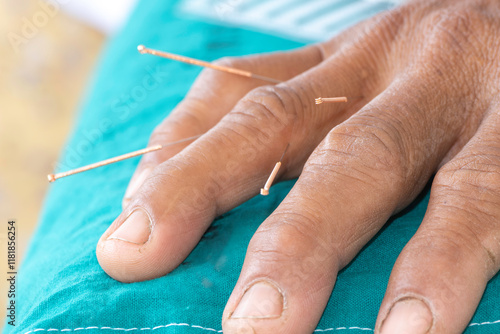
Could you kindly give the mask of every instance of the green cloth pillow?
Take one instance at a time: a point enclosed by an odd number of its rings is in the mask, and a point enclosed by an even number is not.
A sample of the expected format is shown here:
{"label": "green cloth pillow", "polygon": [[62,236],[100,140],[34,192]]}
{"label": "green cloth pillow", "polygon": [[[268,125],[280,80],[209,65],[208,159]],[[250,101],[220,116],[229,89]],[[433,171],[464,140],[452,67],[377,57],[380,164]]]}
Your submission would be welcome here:
{"label": "green cloth pillow", "polygon": [[[100,236],[121,211],[121,200],[129,180],[138,162],[137,158],[56,181],[50,188],[39,226],[19,274],[16,328],[5,324],[4,333],[78,332],[83,333],[200,333],[221,332],[221,314],[239,274],[249,240],[259,225],[277,206],[293,185],[293,181],[277,184],[269,197],[258,196],[216,219],[197,247],[177,269],[168,275],[151,281],[127,284],[114,281],[100,267],[95,256],[95,246]],[[175,1],[148,1],[140,2],[128,24],[119,35],[110,42],[101,59],[94,82],[84,104],[72,137],[61,159],[61,171],[80,166],[144,147],[152,130],[184,96],[200,69],[192,66],[138,53],[135,48],[140,44],[210,61],[220,57],[296,48],[297,43],[253,32],[202,23],[175,16]],[[368,333],[372,331],[392,267],[400,251],[415,232],[423,217],[428,201],[428,188],[412,206],[389,223],[340,274],[327,308],[316,332]],[[490,283],[467,333],[500,333],[500,280],[498,275]]]}

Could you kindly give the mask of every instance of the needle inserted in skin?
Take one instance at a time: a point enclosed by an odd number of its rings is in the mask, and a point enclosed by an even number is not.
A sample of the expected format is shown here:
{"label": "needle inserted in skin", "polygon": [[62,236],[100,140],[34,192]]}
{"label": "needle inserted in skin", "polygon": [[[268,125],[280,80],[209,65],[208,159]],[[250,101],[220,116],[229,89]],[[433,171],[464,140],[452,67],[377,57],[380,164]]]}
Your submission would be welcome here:
{"label": "needle inserted in skin", "polygon": [[264,196],[265,196],[269,195],[269,191],[272,184],[282,164],[282,161],[287,150],[290,144],[288,144],[283,153],[280,159],[276,164],[271,173],[268,179],[265,184],[264,188],[261,188],[260,194]]}
{"label": "needle inserted in skin", "polygon": [[156,145],[132,152],[115,157],[108,159],[72,170],[64,172],[54,174],[50,174],[47,176],[49,182],[53,182],[57,179],[72,175],[83,172],[100,167],[114,163],[131,158],[159,150],[166,147],[193,140],[202,136],[198,135],[163,145]]}
{"label": "needle inserted in skin", "polygon": [[346,97],[342,97],[324,98],[320,97],[316,99],[315,98],[315,103],[319,105],[319,104],[326,103],[333,103],[348,102],[348,98]]}
{"label": "needle inserted in skin", "polygon": [[247,71],[225,66],[218,65],[208,62],[179,55],[174,54],[157,50],[147,48],[143,45],[139,45],[137,49],[142,54],[150,54],[174,60],[190,64],[209,68],[225,72],[242,76],[249,78],[253,78],[258,79],[269,82],[275,84],[281,83],[282,81],[252,73],[252,72]]}

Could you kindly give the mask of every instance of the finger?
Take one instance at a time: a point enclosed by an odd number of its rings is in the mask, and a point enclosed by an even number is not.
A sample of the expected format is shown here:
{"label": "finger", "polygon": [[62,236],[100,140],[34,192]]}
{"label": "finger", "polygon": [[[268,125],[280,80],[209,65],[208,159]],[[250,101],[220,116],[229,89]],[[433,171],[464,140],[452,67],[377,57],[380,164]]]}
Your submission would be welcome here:
{"label": "finger", "polygon": [[[226,73],[210,70],[204,70],[196,80],[186,97],[158,127],[154,131],[150,140],[150,145],[163,144],[176,141],[203,133],[210,129],[225,115],[232,109],[238,100],[251,90],[266,83],[258,80],[251,80]],[[359,44],[365,48],[366,44],[362,39],[367,37],[361,31],[376,24],[382,17],[376,17],[360,23],[346,30],[334,38],[328,41],[289,52],[277,52],[269,54],[240,58],[224,58],[216,62],[220,65],[246,70],[281,80],[288,80],[315,66],[340,50],[352,48],[357,40],[361,40]],[[143,157],[133,176],[125,194],[122,206],[125,208],[129,203],[131,198],[156,166],[170,158],[179,152],[190,143],[167,148],[154,152]],[[361,69],[366,77],[370,74],[365,69]]]}
{"label": "finger", "polygon": [[428,209],[422,224],[416,234],[404,249],[395,264],[377,322],[377,332],[382,334],[399,333],[462,333],[472,317],[483,294],[486,284],[500,268],[500,116],[497,109],[494,114],[487,118],[477,133],[461,152],[441,169],[434,180]]}
{"label": "finger", "polygon": [[[390,88],[345,122],[334,128],[308,160],[298,181],[288,196],[278,208],[261,226],[250,242],[241,275],[226,306],[223,317],[223,333],[311,333],[317,325],[332,290],[338,270],[346,265],[375,234],[395,212],[406,206],[421,190],[459,131],[460,123],[443,121],[449,111],[441,105],[429,100],[430,93],[439,93],[416,75],[397,80]],[[447,129],[441,132],[428,130],[433,129]]]}
{"label": "finger", "polygon": [[[150,145],[165,144],[204,133],[214,126],[219,120],[233,108],[237,101],[252,89],[267,83],[260,80],[239,77],[235,75],[209,69],[202,72],[193,85],[186,97],[155,130],[150,139]],[[224,58],[216,62],[220,65],[246,70],[259,74],[263,74],[281,80],[286,80],[318,64],[323,58],[322,52],[318,46],[310,46],[290,52],[284,52],[241,58]],[[123,202],[123,207],[127,206],[131,198],[156,166],[178,153],[190,143],[188,142],[163,149],[144,156],[134,174],[126,191]]]}
{"label": "finger", "polygon": [[322,93],[343,94],[348,91],[355,96],[365,96],[376,93],[366,87],[380,87],[373,80],[382,80],[377,75],[367,78],[361,70],[367,68],[367,54],[365,50],[357,49],[347,56],[333,57],[287,82],[276,86],[268,86],[255,89],[239,102],[213,129],[177,155],[158,166],[138,191],[125,210],[102,236],[97,247],[97,254],[100,264],[109,275],[121,281],[133,281],[149,279],[163,275],[175,268],[197,244],[206,229],[216,216],[240,204],[258,193],[286,146],[290,144],[279,176],[292,177],[298,175],[306,159],[333,126],[345,120],[360,107],[363,101],[345,105],[315,106],[314,99]]}

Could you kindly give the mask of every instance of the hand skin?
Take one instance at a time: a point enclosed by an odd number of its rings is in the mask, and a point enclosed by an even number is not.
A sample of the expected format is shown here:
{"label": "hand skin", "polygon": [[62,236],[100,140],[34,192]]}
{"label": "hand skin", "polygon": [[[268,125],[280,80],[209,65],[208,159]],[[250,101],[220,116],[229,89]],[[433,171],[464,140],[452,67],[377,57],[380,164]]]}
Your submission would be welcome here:
{"label": "hand skin", "polygon": [[[123,282],[149,280],[171,272],[189,255],[215,217],[256,196],[284,149],[290,143],[278,179],[300,178],[274,213],[263,222],[249,244],[243,269],[222,316],[223,333],[311,333],[315,329],[333,288],[337,274],[393,215],[407,206],[435,173],[428,209],[419,229],[403,250],[395,264],[375,326],[375,333],[461,333],[470,321],[488,282],[500,269],[500,4],[497,0],[414,0],[351,28],[330,41],[289,52],[240,58],[220,59],[220,63],[286,81],[276,85],[205,69],[186,97],[152,135],[151,144],[168,142],[208,132],[189,146],[168,148],[144,157],[132,179],[124,201],[124,210],[99,240],[96,251],[100,265],[112,277]],[[358,97],[345,104],[314,105],[315,97],[341,96]]]}

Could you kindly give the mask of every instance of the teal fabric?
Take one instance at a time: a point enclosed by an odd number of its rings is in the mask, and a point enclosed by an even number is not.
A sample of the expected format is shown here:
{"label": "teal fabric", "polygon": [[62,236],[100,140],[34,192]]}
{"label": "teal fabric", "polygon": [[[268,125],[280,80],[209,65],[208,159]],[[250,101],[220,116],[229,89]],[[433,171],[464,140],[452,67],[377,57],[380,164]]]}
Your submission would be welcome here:
{"label": "teal fabric", "polygon": [[[167,276],[146,282],[123,284],[108,277],[99,267],[95,254],[95,247],[99,237],[121,211],[121,199],[138,160],[134,159],[86,173],[59,180],[51,186],[39,226],[19,275],[17,327],[5,326],[4,333],[78,332],[83,333],[199,333],[221,331],[220,319],[225,304],[237,279],[249,240],[261,222],[273,211],[293,185],[293,181],[278,184],[269,197],[259,196],[216,219],[197,247],[180,267]],[[296,43],[248,31],[220,27],[176,17],[173,1],[148,1],[140,2],[125,29],[110,42],[103,56],[91,89],[85,101],[73,135],[61,159],[61,169],[72,168],[144,147],[152,130],[183,97],[200,70],[195,67],[136,53],[136,45],[141,44],[207,60],[229,55],[240,55],[298,47]],[[345,270],[341,272],[327,308],[317,331],[359,333],[372,331],[392,266],[402,248],[415,232],[424,215],[429,195],[425,191],[420,199],[402,214],[391,221]],[[490,283],[467,333],[500,333],[500,312],[500,280],[498,276]]]}

